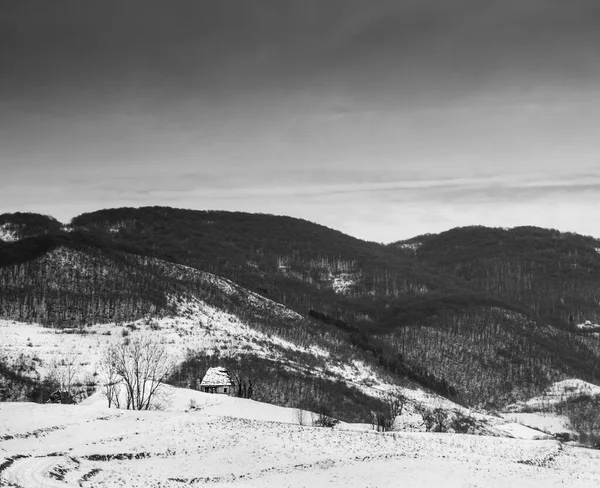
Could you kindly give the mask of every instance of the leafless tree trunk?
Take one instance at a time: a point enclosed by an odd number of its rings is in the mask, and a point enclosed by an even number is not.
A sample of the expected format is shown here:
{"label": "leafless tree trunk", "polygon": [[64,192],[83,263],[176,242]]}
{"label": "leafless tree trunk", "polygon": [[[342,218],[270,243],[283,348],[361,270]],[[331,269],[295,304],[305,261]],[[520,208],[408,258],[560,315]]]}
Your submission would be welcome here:
{"label": "leafless tree trunk", "polygon": [[60,386],[61,393],[66,392],[72,397],[74,393],[73,389],[77,378],[81,374],[82,370],[77,354],[71,352],[61,354],[60,358],[54,358],[50,364],[50,376],[56,379]]}
{"label": "leafless tree trunk", "polygon": [[125,388],[126,393],[127,409],[138,410],[149,410],[153,399],[173,370],[173,362],[163,345],[155,341],[148,336],[140,336],[130,340],[128,344],[115,345],[108,349],[105,359],[107,365],[113,375],[120,379]]}
{"label": "leafless tree trunk", "polygon": [[302,426],[305,425],[306,421],[306,413],[303,409],[298,408],[294,410],[295,417],[298,422],[298,424]]}

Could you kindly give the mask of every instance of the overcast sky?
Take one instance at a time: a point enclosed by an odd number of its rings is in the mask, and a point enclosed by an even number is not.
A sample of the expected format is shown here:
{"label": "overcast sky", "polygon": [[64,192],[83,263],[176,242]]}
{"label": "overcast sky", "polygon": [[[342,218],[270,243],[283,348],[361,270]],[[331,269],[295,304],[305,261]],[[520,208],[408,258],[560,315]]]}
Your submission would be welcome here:
{"label": "overcast sky", "polygon": [[463,225],[536,225],[600,236],[600,2],[596,0],[167,0],[37,0],[3,0],[0,4],[0,212],[32,211],[50,214],[65,222],[81,212],[120,206],[164,205],[197,209],[219,209],[282,214],[308,219],[368,240],[388,242]]}

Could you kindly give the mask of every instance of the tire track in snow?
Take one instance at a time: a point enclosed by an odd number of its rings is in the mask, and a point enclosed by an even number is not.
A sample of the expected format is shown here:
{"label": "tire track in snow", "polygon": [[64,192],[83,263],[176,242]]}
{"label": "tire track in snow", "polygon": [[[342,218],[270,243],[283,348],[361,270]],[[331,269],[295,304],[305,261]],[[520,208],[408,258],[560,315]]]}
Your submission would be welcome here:
{"label": "tire track in snow", "polygon": [[65,461],[64,465],[71,464],[67,458],[53,457],[22,458],[16,461],[8,468],[4,471],[3,476],[8,482],[24,488],[79,488],[78,485],[72,484],[62,480],[56,479],[51,477],[50,473],[55,470],[61,459]]}
{"label": "tire track in snow", "polygon": [[521,460],[517,461],[518,464],[522,464],[546,468],[553,468],[556,461],[559,456],[564,453],[564,449],[563,445],[559,443],[556,451],[551,452],[542,457],[530,459]]}
{"label": "tire track in snow", "polygon": [[189,485],[201,484],[230,483],[240,480],[252,480],[274,474],[291,474],[298,471],[304,471],[318,469],[325,470],[340,466],[349,465],[354,465],[358,463],[395,459],[402,459],[408,457],[403,453],[386,453],[388,454],[356,456],[348,458],[331,459],[327,459],[284,466],[275,466],[252,472],[248,472],[241,474],[232,474],[224,476],[200,477],[188,479],[180,478],[168,478],[169,481]]}

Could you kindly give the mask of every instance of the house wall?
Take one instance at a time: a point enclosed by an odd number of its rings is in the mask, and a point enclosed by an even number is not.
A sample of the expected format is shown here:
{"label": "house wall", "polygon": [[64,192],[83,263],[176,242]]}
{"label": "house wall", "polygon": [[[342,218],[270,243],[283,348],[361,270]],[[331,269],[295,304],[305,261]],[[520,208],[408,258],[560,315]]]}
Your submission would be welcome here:
{"label": "house wall", "polygon": [[199,391],[210,393],[222,394],[231,395],[232,393],[232,386],[201,386]]}

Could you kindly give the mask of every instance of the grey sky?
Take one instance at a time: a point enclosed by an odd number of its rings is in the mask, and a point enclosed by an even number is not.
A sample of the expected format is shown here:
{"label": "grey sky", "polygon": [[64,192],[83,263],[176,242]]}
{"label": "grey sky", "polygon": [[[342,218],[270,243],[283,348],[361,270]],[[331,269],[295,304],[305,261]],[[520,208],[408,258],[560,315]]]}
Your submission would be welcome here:
{"label": "grey sky", "polygon": [[304,0],[76,1],[8,0],[0,4],[0,211],[28,210],[49,213],[64,221],[83,211],[123,205],[166,205],[202,209],[257,211],[303,217],[370,240],[389,241],[461,225],[542,225],[600,236],[594,216],[600,212],[599,184],[600,58],[600,4],[595,0],[456,0]]}

